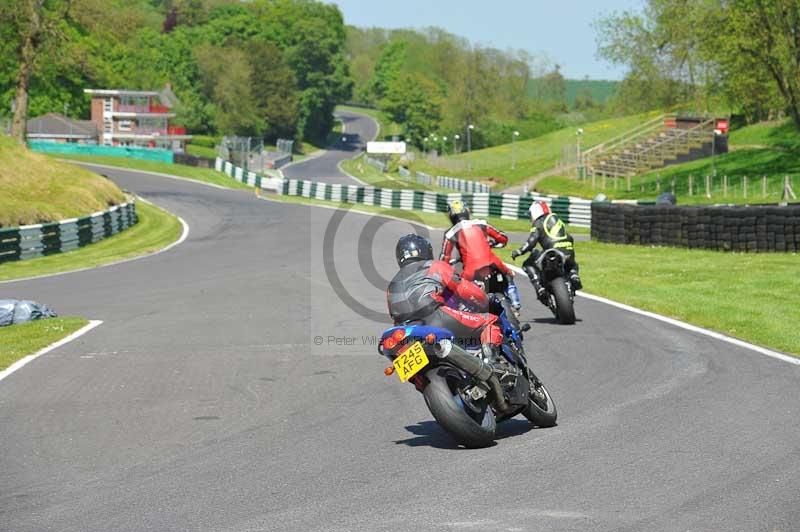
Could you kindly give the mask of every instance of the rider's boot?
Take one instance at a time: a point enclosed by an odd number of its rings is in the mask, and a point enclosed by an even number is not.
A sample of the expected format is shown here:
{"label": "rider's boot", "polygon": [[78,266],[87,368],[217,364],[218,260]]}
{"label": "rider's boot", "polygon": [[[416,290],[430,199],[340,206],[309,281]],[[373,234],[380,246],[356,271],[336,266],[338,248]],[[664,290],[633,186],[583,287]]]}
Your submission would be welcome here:
{"label": "rider's boot", "polygon": [[506,292],[506,294],[511,302],[511,306],[515,311],[519,311],[521,308],[521,302],[518,289],[513,279],[509,277],[508,280],[508,286]]}
{"label": "rider's boot", "polygon": [[572,286],[575,291],[582,289],[583,287],[581,280],[576,269],[572,269],[569,275]]}
{"label": "rider's boot", "polygon": [[543,302],[546,302],[547,299],[545,290],[541,283],[540,278],[534,267],[530,266],[526,266],[525,271],[529,278],[536,293],[538,299]]}

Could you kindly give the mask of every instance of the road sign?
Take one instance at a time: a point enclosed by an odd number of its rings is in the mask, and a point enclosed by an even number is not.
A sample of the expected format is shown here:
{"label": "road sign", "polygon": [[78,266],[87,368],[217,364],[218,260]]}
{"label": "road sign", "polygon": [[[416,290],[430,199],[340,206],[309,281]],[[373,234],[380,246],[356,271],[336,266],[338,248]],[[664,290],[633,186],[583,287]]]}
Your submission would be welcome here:
{"label": "road sign", "polygon": [[367,153],[374,154],[402,154],[406,153],[406,142],[380,142],[374,141],[367,143]]}

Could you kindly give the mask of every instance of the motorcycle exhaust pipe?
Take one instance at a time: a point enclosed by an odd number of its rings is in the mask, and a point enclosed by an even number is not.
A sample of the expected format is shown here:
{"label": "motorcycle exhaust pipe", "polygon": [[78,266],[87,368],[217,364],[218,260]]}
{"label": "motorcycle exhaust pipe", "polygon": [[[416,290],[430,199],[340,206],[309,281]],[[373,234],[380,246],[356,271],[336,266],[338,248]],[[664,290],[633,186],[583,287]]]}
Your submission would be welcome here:
{"label": "motorcycle exhaust pipe", "polygon": [[439,358],[446,359],[455,366],[472,376],[488,384],[493,395],[496,405],[501,412],[506,412],[511,408],[505,399],[499,380],[495,374],[491,365],[486,363],[480,358],[473,356],[457,345],[448,340],[444,340],[437,343],[434,348],[436,353]]}
{"label": "motorcycle exhaust pipe", "polygon": [[448,340],[443,340],[434,345],[435,354],[440,358],[446,359],[456,367],[484,382],[488,381],[493,374],[491,365],[487,364],[480,358],[472,355],[459,346]]}

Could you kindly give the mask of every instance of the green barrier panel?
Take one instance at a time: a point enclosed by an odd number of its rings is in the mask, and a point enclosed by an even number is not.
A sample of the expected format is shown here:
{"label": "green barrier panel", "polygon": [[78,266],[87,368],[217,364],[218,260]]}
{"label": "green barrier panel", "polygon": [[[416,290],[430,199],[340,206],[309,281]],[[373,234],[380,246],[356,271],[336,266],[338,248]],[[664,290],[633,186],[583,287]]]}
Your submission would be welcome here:
{"label": "green barrier panel", "polygon": [[155,161],[170,163],[174,163],[174,155],[172,151],[162,149],[115,146],[109,146],[67,143],[62,143],[39,141],[29,141],[28,145],[31,150],[39,152],[54,154],[89,155],[100,156],[107,156]]}

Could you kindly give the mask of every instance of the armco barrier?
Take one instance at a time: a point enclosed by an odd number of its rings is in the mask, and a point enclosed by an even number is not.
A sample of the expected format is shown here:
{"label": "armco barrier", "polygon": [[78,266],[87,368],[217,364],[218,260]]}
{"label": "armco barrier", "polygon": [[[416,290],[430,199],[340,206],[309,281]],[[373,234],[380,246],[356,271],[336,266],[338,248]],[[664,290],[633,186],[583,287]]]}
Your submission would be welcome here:
{"label": "armco barrier", "polygon": [[615,243],[700,248],[725,251],[754,252],[791,252],[800,251],[800,205],[783,207],[763,206],[744,206],[740,207],[710,206],[627,205],[603,203],[592,204],[592,238],[601,241]]}
{"label": "armco barrier", "polygon": [[249,186],[280,192],[282,188],[283,179],[276,177],[266,177],[243,169],[235,166],[229,162],[217,157],[215,164],[215,170],[222,172],[236,180]]}
{"label": "armco barrier", "polygon": [[[510,219],[528,219],[528,208],[534,200],[541,200],[549,204],[551,209],[570,225],[581,227],[590,227],[592,222],[591,213],[591,201],[577,198],[550,196],[521,196],[509,194],[494,194],[483,192],[467,193],[439,193],[431,191],[386,189],[364,186],[330,184],[304,180],[286,180],[278,178],[267,178],[235,166],[217,157],[215,169],[247,185],[276,191],[281,194],[352,203],[356,203],[408,210],[422,210],[426,212],[446,212],[449,200],[462,199],[469,204],[473,214],[477,216],[494,216]],[[416,178],[429,178],[430,176],[417,172]]]}
{"label": "armco barrier", "polygon": [[100,241],[124,230],[137,223],[136,203],[132,200],[103,212],[98,212],[89,216],[64,220],[57,222],[9,228],[0,228],[0,263],[17,260],[22,260],[69,251]]}
{"label": "armco barrier", "polygon": [[527,219],[529,207],[534,199],[540,199],[548,203],[553,211],[569,224],[582,227],[589,227],[591,223],[590,201],[555,197],[523,197],[508,194],[498,195],[486,193],[454,193],[444,194],[431,191],[388,189],[364,186],[332,184],[303,180],[285,180],[282,185],[281,193],[285,195],[300,196],[317,199],[369,205],[406,210],[420,210],[426,212],[446,212],[448,203],[456,199],[461,199],[469,204],[473,215],[480,217],[493,216],[509,219]]}
{"label": "armco barrier", "polygon": [[172,151],[162,149],[95,145],[68,143],[61,143],[38,141],[28,141],[29,148],[35,151],[47,153],[60,154],[91,155],[120,157],[173,163],[174,156]]}
{"label": "armco barrier", "polygon": [[436,176],[436,184],[441,187],[455,190],[463,192],[480,193],[490,193],[491,187],[483,183],[475,181],[445,176]]}

